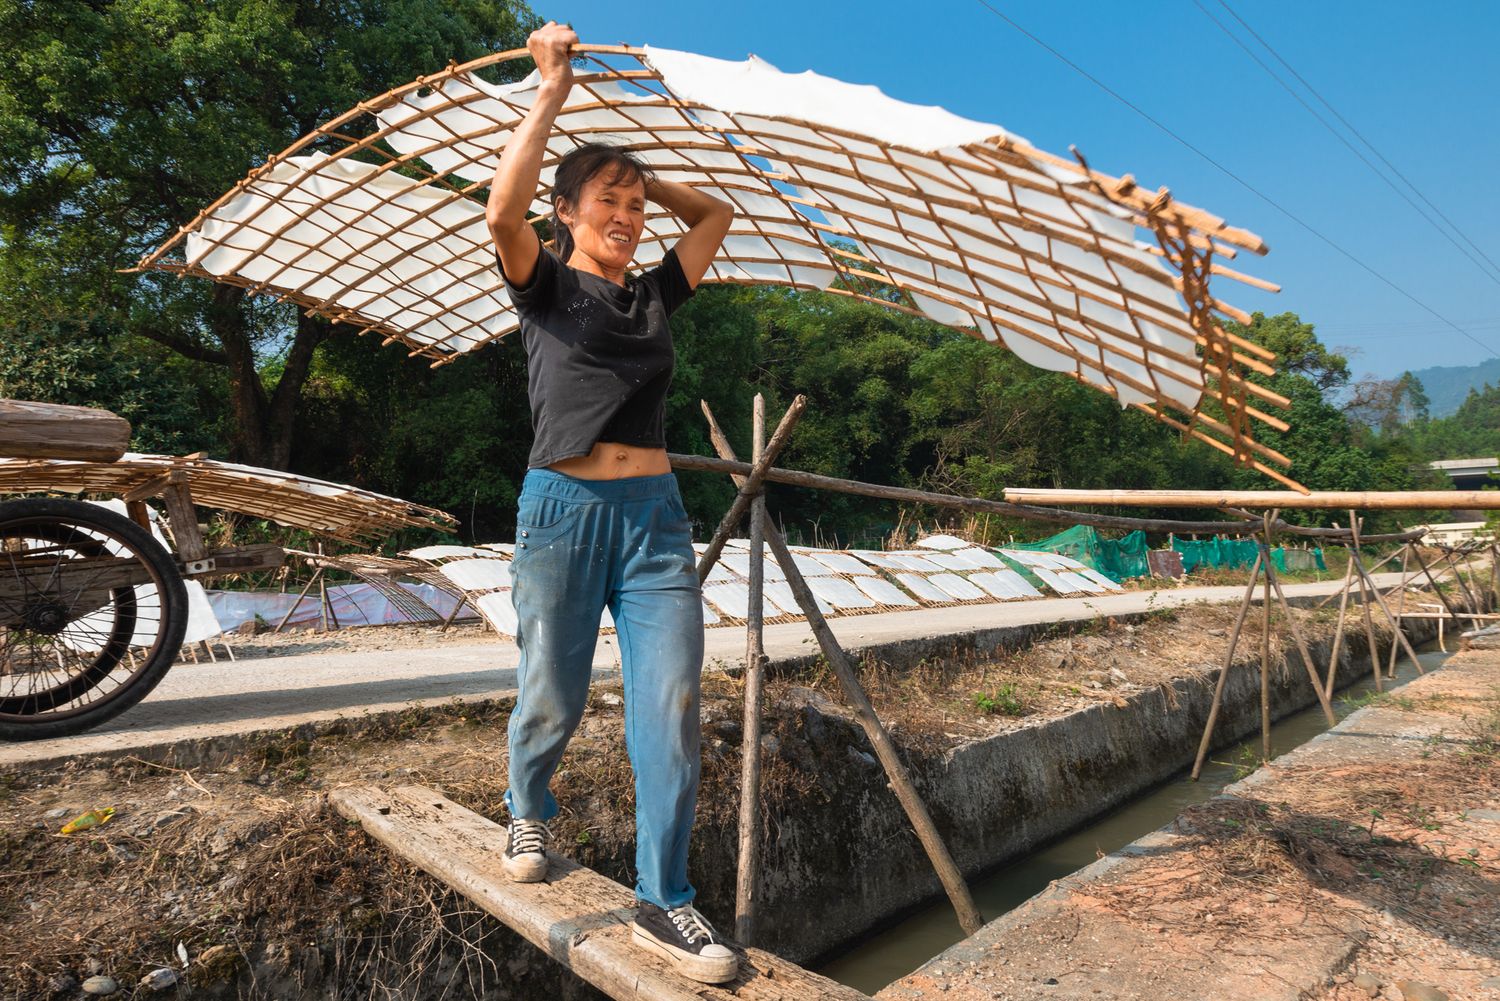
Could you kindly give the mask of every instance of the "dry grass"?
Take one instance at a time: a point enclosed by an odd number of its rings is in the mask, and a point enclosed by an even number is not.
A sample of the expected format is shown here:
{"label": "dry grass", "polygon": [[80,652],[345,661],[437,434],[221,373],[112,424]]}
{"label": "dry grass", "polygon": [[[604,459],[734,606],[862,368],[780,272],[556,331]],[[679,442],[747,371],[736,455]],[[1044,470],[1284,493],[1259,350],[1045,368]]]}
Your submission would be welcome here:
{"label": "dry grass", "polygon": [[[985,657],[969,656],[924,661],[910,669],[894,670],[879,661],[861,664],[860,678],[880,717],[908,743],[933,752],[1101,703],[1123,707],[1125,699],[1149,690],[1158,690],[1170,706],[1176,703],[1175,681],[1215,673],[1221,664],[1238,609],[1233,607],[1205,604],[1148,613],[1142,621],[1126,624],[1103,616],[1070,633],[1060,633],[1015,650]],[[1279,678],[1289,671],[1304,672],[1285,618],[1278,609],[1272,615],[1272,673]],[[1330,640],[1337,610],[1293,610],[1307,643]],[[1259,610],[1253,608],[1237,649],[1236,666],[1259,665]],[[837,680],[826,668],[803,680],[830,700],[842,701]],[[1377,623],[1377,638],[1383,640],[1390,634]]]}

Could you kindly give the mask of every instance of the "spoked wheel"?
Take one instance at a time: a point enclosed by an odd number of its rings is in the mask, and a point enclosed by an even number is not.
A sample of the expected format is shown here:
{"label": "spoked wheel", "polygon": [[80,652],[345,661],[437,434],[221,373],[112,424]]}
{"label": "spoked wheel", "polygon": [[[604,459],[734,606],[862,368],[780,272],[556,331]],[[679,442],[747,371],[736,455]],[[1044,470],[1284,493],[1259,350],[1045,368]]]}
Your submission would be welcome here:
{"label": "spoked wheel", "polygon": [[186,588],[170,555],[145,530],[127,518],[96,505],[71,500],[27,499],[0,504],[0,739],[23,740],[74,734],[102,723],[138,703],[157,685],[179,652],[188,618]]}

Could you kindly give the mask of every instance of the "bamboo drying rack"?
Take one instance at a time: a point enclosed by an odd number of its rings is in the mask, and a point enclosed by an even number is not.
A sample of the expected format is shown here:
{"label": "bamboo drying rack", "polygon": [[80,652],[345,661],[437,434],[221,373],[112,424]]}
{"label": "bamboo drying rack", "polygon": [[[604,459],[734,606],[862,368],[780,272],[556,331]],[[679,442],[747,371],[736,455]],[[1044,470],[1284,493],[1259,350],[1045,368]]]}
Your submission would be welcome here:
{"label": "bamboo drying rack", "polygon": [[[549,214],[545,187],[559,158],[579,142],[613,137],[665,177],[704,187],[736,204],[735,227],[704,281],[817,289],[921,316],[1008,347],[1033,364],[1060,370],[1286,484],[1289,458],[1254,439],[1254,421],[1285,431],[1287,423],[1260,408],[1290,401],[1245,376],[1271,373],[1272,352],[1224,330],[1221,317],[1248,323],[1249,315],[1214,296],[1208,285],[1215,276],[1274,291],[1275,286],[1222,265],[1240,250],[1265,254],[1261,238],[1159,191],[1038,149],[1002,131],[982,141],[929,150],[906,147],[797,117],[731,113],[682,98],[638,47],[583,45],[574,50],[584,63],[543,161],[543,191],[533,206],[538,223]],[[528,110],[526,86],[488,86],[477,72],[530,57],[519,48],[444,69],[362,103],[278,152],[141,261],[138,267],[203,277],[279,298],[442,364],[511,333],[518,322],[495,269],[481,204],[503,144]],[[674,216],[649,214],[637,261],[649,265],[682,230]],[[1133,239],[1140,228],[1154,237],[1156,247]]]}
{"label": "bamboo drying rack", "polygon": [[[42,459],[0,459],[0,495],[50,492],[116,494],[131,499],[153,496],[170,482],[186,486],[191,490],[191,503],[234,511],[356,543],[380,540],[404,528],[424,528],[452,534],[458,522],[446,512],[361,489],[279,471],[210,460],[197,455],[182,457],[128,453],[113,462]],[[183,521],[191,520],[191,509],[183,514]]]}

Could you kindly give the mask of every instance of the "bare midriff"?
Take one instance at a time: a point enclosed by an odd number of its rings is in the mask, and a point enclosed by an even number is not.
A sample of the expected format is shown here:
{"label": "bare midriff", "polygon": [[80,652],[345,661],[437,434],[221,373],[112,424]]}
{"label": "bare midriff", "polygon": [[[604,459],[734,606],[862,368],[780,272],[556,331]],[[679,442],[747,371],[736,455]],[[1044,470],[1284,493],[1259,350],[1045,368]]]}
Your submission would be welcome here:
{"label": "bare midriff", "polygon": [[547,468],[566,475],[587,480],[608,480],[670,473],[671,467],[665,449],[598,441],[588,455],[572,457],[551,464]]}

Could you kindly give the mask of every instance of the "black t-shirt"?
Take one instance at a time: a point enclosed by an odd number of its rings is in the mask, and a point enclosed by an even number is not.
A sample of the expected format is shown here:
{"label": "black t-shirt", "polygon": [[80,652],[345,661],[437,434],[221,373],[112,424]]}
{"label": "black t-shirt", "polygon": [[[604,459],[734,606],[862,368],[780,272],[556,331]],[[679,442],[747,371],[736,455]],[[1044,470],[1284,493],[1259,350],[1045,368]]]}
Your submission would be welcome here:
{"label": "black t-shirt", "polygon": [[664,448],[664,406],[675,360],[668,318],[692,293],[673,248],[656,268],[627,278],[624,288],[595,275],[568,267],[542,246],[531,283],[522,290],[511,284],[497,255],[497,263],[519,317],[522,340],[528,358],[528,388],[535,438],[528,462],[530,468],[544,467],[563,459],[588,454],[597,441]]}

